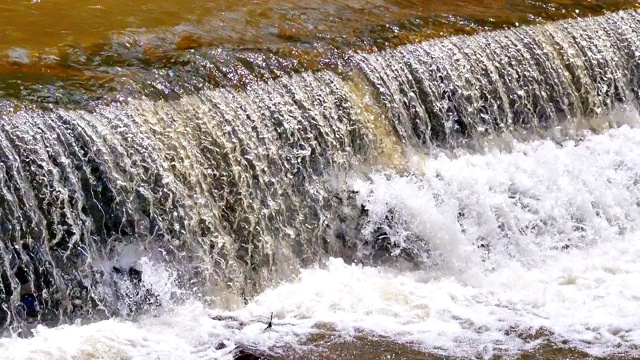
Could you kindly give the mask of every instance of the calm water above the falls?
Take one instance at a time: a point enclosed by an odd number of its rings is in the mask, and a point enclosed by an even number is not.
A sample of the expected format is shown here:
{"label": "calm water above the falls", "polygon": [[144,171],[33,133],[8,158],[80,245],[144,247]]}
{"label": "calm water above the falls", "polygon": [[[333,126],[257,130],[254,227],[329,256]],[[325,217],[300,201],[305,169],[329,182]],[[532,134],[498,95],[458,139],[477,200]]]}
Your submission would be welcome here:
{"label": "calm water above the falls", "polygon": [[[315,0],[304,2],[285,0],[240,0],[236,1],[220,0],[209,1],[197,0],[160,1],[156,0],[145,0],[133,2],[84,0],[41,0],[6,1],[0,5],[0,52],[15,48],[25,49],[34,54],[41,53],[54,55],[57,47],[65,45],[89,45],[111,41],[119,36],[138,35],[151,46],[160,45],[168,48],[193,46],[199,41],[220,46],[251,47],[271,47],[293,42],[338,41],[340,37],[348,39],[385,36],[384,31],[415,31],[421,28],[435,35],[459,31],[471,31],[598,14],[606,10],[616,10],[638,6],[637,2],[625,0],[587,1],[561,0],[540,2],[529,0],[470,0],[466,1],[374,0]],[[402,21],[407,21],[407,29],[403,29]]]}
{"label": "calm water above the falls", "polygon": [[40,103],[76,104],[99,98],[114,92],[147,92],[164,94],[173,89],[155,89],[164,86],[157,84],[172,77],[193,85],[167,85],[180,88],[178,92],[195,87],[201,82],[217,85],[233,85],[244,81],[244,75],[237,75],[231,81],[203,68],[226,66],[227,56],[218,53],[229,51],[247,53],[245,62],[252,63],[263,61],[254,59],[265,54],[276,57],[269,66],[280,72],[339,67],[345,52],[354,50],[371,51],[453,34],[463,34],[554,20],[601,14],[605,11],[639,7],[638,1],[622,0],[591,1],[475,0],[469,1],[349,0],[315,0],[304,2],[277,0],[202,1],[198,0],[162,1],[148,0],[132,2],[83,0],[39,1],[20,0],[0,3],[0,93],[6,97],[33,100]]}

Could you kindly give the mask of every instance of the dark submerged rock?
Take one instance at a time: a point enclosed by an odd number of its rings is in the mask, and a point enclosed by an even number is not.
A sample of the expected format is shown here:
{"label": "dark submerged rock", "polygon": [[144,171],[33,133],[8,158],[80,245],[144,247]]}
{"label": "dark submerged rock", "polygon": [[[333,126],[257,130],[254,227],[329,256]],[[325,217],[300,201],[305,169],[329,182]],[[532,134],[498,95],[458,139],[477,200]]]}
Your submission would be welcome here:
{"label": "dark submerged rock", "polygon": [[269,356],[254,349],[245,348],[245,347],[238,346],[232,351],[234,360],[272,360],[273,358]]}
{"label": "dark submerged rock", "polygon": [[404,231],[406,227],[405,220],[393,207],[389,207],[384,217],[380,219],[371,217],[371,212],[365,204],[358,204],[356,200],[357,191],[349,191],[345,193],[334,194],[334,198],[342,204],[342,213],[338,215],[339,224],[335,226],[333,235],[342,245],[343,252],[340,256],[347,262],[379,266],[398,266],[402,264],[415,268],[422,268],[426,265],[426,261],[433,258],[430,250],[428,240],[417,234]]}
{"label": "dark submerged rock", "polygon": [[38,318],[40,311],[39,305],[37,300],[34,294],[30,293],[25,294],[21,295],[17,310],[20,317],[27,320],[36,319]]}

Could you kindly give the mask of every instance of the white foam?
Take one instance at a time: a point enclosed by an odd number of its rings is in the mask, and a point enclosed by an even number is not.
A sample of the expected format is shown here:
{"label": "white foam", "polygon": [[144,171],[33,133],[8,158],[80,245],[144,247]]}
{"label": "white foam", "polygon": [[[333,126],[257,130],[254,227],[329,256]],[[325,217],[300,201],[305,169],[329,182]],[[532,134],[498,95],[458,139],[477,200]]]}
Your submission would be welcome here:
{"label": "white foam", "polygon": [[[640,136],[640,130],[625,127],[590,137],[579,144],[567,143],[560,145],[543,141],[517,145],[510,151],[448,158],[444,156],[421,160],[427,171],[422,175],[411,176],[377,173],[367,179],[353,178],[351,186],[360,191],[358,200],[370,209],[371,218],[381,218],[391,208],[402,218],[403,231],[423,236],[440,254],[437,265],[425,271],[401,272],[388,269],[348,265],[339,259],[330,259],[324,267],[303,270],[297,280],[263,292],[245,307],[232,312],[209,309],[195,301],[167,308],[166,312],[134,321],[110,320],[83,326],[76,325],[37,330],[33,339],[1,339],[0,350],[3,359],[77,359],[81,358],[172,359],[212,359],[225,357],[229,349],[214,350],[220,341],[266,349],[294,344],[315,331],[317,323],[331,323],[345,336],[362,330],[412,343],[427,350],[449,354],[489,357],[494,353],[520,351],[535,347],[538,342],[524,342],[522,334],[545,328],[557,339],[597,356],[622,351],[638,355],[630,349],[640,344],[640,262],[640,228]],[[479,237],[491,243],[488,256],[477,247]],[[264,331],[270,312],[276,313],[272,331]],[[213,321],[213,315],[231,315],[237,320]],[[568,251],[559,249],[568,244]]]}

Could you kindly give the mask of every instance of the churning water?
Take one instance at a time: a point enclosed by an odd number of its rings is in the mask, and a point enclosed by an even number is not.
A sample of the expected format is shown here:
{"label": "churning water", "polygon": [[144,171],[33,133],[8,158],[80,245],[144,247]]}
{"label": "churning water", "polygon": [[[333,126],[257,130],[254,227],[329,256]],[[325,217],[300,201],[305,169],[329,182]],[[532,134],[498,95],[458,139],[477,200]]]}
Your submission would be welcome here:
{"label": "churning water", "polygon": [[[357,202],[367,205],[375,218],[393,208],[404,222],[396,237],[407,231],[428,238],[440,255],[437,264],[426,270],[406,271],[347,264],[333,257],[321,266],[304,269],[295,280],[273,287],[233,311],[212,310],[196,300],[164,308],[160,312],[132,321],[113,319],[86,325],[66,325],[51,329],[38,328],[33,339],[0,339],[0,349],[5,359],[121,358],[126,359],[210,359],[225,355],[229,350],[214,350],[219,342],[248,344],[260,348],[281,348],[289,354],[305,349],[297,344],[312,334],[324,331],[316,325],[329,323],[346,338],[362,330],[407,342],[425,350],[463,356],[482,356],[535,348],[541,340],[525,340],[543,328],[557,340],[596,355],[625,351],[629,354],[640,342],[640,318],[634,315],[640,303],[637,285],[640,281],[638,226],[640,214],[640,154],[632,150],[640,144],[640,130],[624,127],[576,143],[572,140],[562,144],[544,141],[515,145],[512,152],[491,152],[483,155],[441,156],[420,160],[427,169],[424,175],[406,176],[375,172],[367,178],[350,178],[350,186],[361,192]],[[143,263],[149,282],[163,293],[171,291],[171,277],[160,263]],[[479,251],[476,242],[480,236],[491,243],[489,252]],[[271,331],[263,331],[272,311],[275,319]]]}
{"label": "churning water", "polygon": [[[65,110],[4,112],[0,133],[0,297],[0,323],[10,337],[0,340],[2,358],[209,359],[227,356],[232,345],[241,344],[293,357],[308,350],[313,336],[329,331],[342,338],[366,333],[428,352],[459,356],[484,357],[530,350],[549,342],[598,355],[635,354],[640,342],[637,285],[640,275],[637,225],[640,215],[640,141],[637,104],[640,75],[640,13],[628,10],[595,18],[434,41],[373,54],[354,54],[341,75],[327,71],[309,72],[251,84],[244,89],[211,89],[170,101],[132,100],[87,111]],[[273,328],[264,330],[273,312]],[[33,338],[18,339],[30,331]]]}

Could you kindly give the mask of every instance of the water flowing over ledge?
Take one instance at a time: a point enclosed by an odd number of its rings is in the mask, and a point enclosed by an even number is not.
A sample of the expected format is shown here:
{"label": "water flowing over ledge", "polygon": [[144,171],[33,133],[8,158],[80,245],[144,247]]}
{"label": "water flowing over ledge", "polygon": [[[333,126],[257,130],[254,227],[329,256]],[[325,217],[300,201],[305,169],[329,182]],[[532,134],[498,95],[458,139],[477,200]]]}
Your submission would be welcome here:
{"label": "water flowing over ledge", "polygon": [[[423,160],[432,171],[424,175],[403,176],[375,171],[367,179],[359,176],[349,178],[350,188],[361,191],[357,203],[367,205],[375,219],[391,208],[406,221],[392,235],[403,239],[403,233],[417,233],[433,240],[443,262],[431,268],[411,271],[347,264],[333,257],[321,266],[304,269],[294,280],[269,289],[233,311],[213,309],[193,299],[133,320],[116,318],[87,325],[66,325],[51,329],[39,328],[32,339],[0,339],[0,350],[6,360],[50,358],[55,359],[83,358],[182,359],[226,359],[234,343],[272,352],[274,358],[312,359],[320,354],[327,359],[378,359],[384,353],[418,359],[430,354],[467,358],[490,358],[526,352],[549,359],[564,359],[568,356],[622,358],[636,357],[640,338],[638,318],[632,315],[638,307],[637,286],[640,280],[638,226],[640,155],[630,150],[640,146],[640,130],[624,127],[587,138],[582,143],[541,141],[515,144],[511,152],[496,151],[484,155],[469,154],[452,158],[443,154]],[[142,263],[149,282],[163,293],[173,291],[160,264]],[[478,251],[477,240],[491,239],[491,252]],[[275,313],[272,330],[264,331],[271,313]],[[374,350],[378,340],[381,351],[368,353],[367,341]],[[536,353],[539,348],[550,349],[544,357]],[[384,342],[397,345],[385,349]],[[363,346],[363,352],[349,352]]]}
{"label": "water flowing over ledge", "polygon": [[101,319],[131,312],[114,286],[112,267],[138,266],[142,258],[167,267],[164,279],[172,279],[181,291],[166,293],[157,300],[163,305],[187,296],[215,297],[218,306],[237,306],[240,297],[257,295],[265,288],[331,256],[357,259],[368,231],[361,228],[345,178],[377,165],[411,172],[410,155],[436,152],[439,148],[485,150],[488,139],[504,137],[552,137],[559,141],[582,129],[599,131],[637,120],[640,14],[633,10],[597,17],[433,41],[373,54],[354,54],[341,75],[328,71],[304,72],[261,82],[251,81],[244,89],[209,89],[172,101],[130,100],[85,111],[58,109],[50,111],[21,110],[2,114],[0,133],[0,269],[2,305],[0,323],[15,332],[26,321],[18,309],[24,294],[34,294],[38,305],[37,321],[53,325],[77,319]]}
{"label": "water flowing over ledge", "polygon": [[372,83],[387,110],[397,132],[404,142],[429,146],[458,144],[467,140],[501,131],[528,130],[533,133],[552,129],[563,123],[593,118],[610,110],[617,104],[637,104],[638,94],[640,41],[638,35],[640,17],[637,12],[621,12],[595,18],[566,21],[531,27],[437,40],[417,45],[410,45],[377,54],[357,56],[355,61]]}

